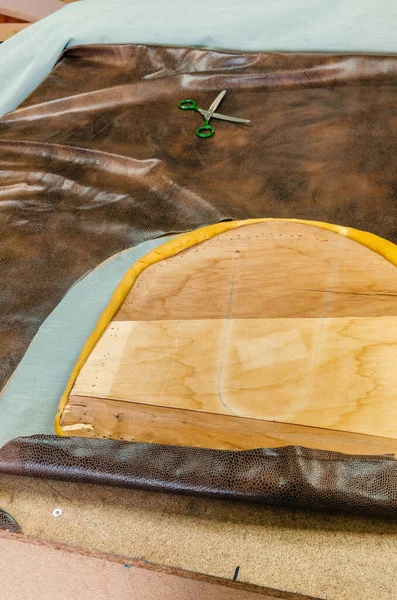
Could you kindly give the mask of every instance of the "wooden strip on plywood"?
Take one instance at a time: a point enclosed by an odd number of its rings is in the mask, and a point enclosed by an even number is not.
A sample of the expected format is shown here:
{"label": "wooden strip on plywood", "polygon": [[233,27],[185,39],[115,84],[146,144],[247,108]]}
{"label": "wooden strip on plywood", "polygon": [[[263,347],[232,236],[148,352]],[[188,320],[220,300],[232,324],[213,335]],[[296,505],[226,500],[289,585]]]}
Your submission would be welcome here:
{"label": "wooden strip on plywood", "polygon": [[[68,432],[74,425],[79,429],[78,398],[82,397],[109,409],[109,426],[103,431],[113,431],[112,401],[208,414],[208,422],[216,415],[228,415],[233,418],[284,423],[387,438],[397,438],[397,372],[392,367],[397,357],[397,271],[393,265],[367,248],[343,236],[311,226],[284,222],[265,222],[230,231],[150,267],[141,275],[83,367],[72,391],[68,407]],[[219,429],[219,440],[225,439],[226,433]]]}
{"label": "wooden strip on plywood", "polygon": [[65,434],[86,437],[95,437],[175,445],[234,450],[254,449],[260,447],[279,447],[287,445],[299,445],[319,449],[343,452],[349,454],[397,454],[397,440],[388,438],[329,430],[317,428],[223,415],[220,415],[120,401],[110,398],[96,398],[72,395],[62,417],[61,424]]}
{"label": "wooden strip on plywood", "polygon": [[397,317],[353,318],[324,319],[253,319],[114,322],[103,335],[82,370],[71,395],[108,398],[150,405],[290,423],[397,438],[397,370],[390,367],[397,358]]}

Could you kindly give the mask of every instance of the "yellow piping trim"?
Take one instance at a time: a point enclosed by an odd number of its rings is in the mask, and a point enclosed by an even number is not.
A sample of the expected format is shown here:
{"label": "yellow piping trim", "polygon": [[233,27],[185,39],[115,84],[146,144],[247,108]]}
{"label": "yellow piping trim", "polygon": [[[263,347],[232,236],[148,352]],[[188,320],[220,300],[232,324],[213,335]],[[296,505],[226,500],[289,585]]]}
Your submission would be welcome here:
{"label": "yellow piping trim", "polygon": [[205,241],[225,232],[242,226],[269,221],[281,221],[299,223],[317,227],[343,235],[379,254],[397,267],[397,245],[374,234],[347,227],[322,222],[294,219],[261,218],[238,221],[223,222],[186,233],[156,248],[134,263],[124,275],[114,292],[107,306],[100,317],[93,331],[88,338],[83,347],[71,374],[64,392],[61,397],[55,421],[55,431],[58,436],[66,435],[60,425],[60,421],[71,391],[76,380],[82,368],[97,342],[116,312],[123,302],[140,274],[150,266],[174,255],[201,242]]}

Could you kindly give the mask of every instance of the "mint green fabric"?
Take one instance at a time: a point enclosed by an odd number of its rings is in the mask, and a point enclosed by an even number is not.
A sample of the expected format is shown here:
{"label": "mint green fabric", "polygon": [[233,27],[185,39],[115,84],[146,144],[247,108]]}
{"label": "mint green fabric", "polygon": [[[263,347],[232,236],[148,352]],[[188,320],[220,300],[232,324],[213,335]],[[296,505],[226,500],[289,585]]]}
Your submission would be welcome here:
{"label": "mint green fabric", "polygon": [[395,0],[252,0],[245,2],[239,0],[201,0],[197,2],[182,0],[83,0],[68,5],[29,27],[0,46],[0,71],[2,86],[0,97],[0,115],[10,111],[26,98],[50,72],[64,48],[75,45],[97,43],[136,43],[209,47],[225,49],[274,51],[373,52],[393,53],[397,51],[397,13]]}
{"label": "mint green fabric", "polygon": [[124,252],[103,264],[71,288],[62,301],[45,321],[29,347],[27,352],[0,397],[0,446],[17,436],[41,433],[54,433],[53,422],[61,396],[83,345],[109,301],[114,290],[124,274],[134,262],[151,250],[164,243],[173,236],[145,242]]}

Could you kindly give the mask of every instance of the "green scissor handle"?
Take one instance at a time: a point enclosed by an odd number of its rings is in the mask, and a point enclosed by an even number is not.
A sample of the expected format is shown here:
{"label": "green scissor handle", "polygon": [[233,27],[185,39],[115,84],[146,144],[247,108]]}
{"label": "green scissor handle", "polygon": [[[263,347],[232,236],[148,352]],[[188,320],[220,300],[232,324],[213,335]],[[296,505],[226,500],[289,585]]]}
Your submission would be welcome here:
{"label": "green scissor handle", "polygon": [[215,133],[215,129],[210,125],[208,121],[205,121],[203,125],[199,127],[196,131],[196,135],[201,138],[207,138],[212,137]]}
{"label": "green scissor handle", "polygon": [[[208,120],[205,120],[204,124],[196,130],[196,135],[201,138],[207,138],[212,137],[215,133],[215,129],[210,125]],[[197,112],[201,112],[195,101],[191,99],[184,99],[178,103],[178,107],[183,110],[194,110]]]}
{"label": "green scissor handle", "polygon": [[178,103],[178,107],[183,110],[194,110],[198,112],[199,112],[199,108],[194,100],[190,99],[184,99]]}

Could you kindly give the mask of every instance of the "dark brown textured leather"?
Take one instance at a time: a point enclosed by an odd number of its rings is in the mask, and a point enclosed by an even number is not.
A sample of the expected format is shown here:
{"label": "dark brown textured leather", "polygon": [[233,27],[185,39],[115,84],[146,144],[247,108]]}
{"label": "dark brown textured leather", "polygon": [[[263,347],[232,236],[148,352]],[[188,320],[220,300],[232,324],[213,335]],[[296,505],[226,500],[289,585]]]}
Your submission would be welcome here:
{"label": "dark brown textured leather", "polygon": [[387,517],[397,517],[397,461],[388,456],[350,456],[334,452],[314,450],[294,446],[272,449],[261,449],[245,451],[212,450],[208,449],[71,437],[33,436],[12,440],[0,450],[0,471],[15,474],[121,486],[148,490],[200,495],[287,506],[303,507],[318,510],[351,511]]}
{"label": "dark brown textured leather", "polygon": [[[226,53],[195,49],[105,45],[73,48],[65,51],[53,72],[21,106],[0,120],[0,387],[9,377],[41,323],[76,280],[114,253],[148,239],[228,219],[254,217],[290,217],[320,220],[367,230],[397,242],[397,57]],[[345,510],[396,517],[397,503],[397,461],[389,457],[355,457],[295,447],[237,452],[174,447],[90,439],[42,436],[13,440],[0,450],[0,471],[6,472],[206,495],[306,507]],[[217,134],[207,141],[195,137],[195,129],[203,120],[195,113],[178,110],[177,102],[191,96],[205,109],[222,89],[228,90],[219,112],[252,119],[250,126],[213,121]]]}
{"label": "dark brown textured leather", "polygon": [[[335,56],[305,54],[228,53],[205,50],[124,45],[91,45],[67,49],[51,74],[19,108],[0,119],[0,389],[15,368],[40,324],[77,279],[114,253],[148,239],[231,218],[262,217],[291,217],[320,220],[357,227],[397,241],[397,107],[397,56]],[[204,121],[197,113],[177,109],[177,102],[191,96],[205,109],[221,89],[228,90],[219,112],[253,119],[249,126],[213,121],[217,133],[209,140],[197,139],[194,129]]]}
{"label": "dark brown textured leather", "polygon": [[21,528],[17,521],[8,513],[0,508],[0,530],[16,533],[21,533]]}

